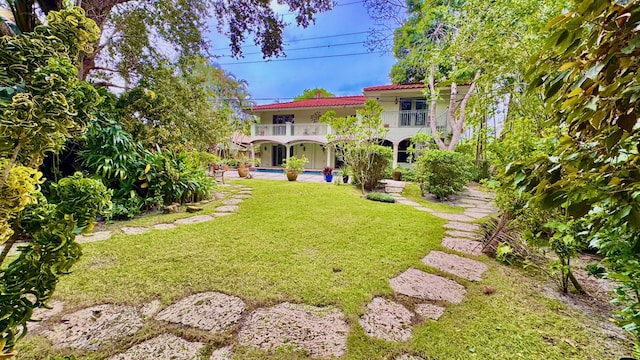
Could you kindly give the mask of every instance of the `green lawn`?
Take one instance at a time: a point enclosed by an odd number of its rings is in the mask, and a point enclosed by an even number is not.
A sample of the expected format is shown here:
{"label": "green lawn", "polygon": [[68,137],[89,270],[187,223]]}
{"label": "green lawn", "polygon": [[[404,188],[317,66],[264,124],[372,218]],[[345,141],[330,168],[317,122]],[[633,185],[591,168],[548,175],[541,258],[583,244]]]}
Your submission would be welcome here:
{"label": "green lawn", "polygon": [[[467,287],[468,293],[462,304],[448,306],[446,314],[438,321],[428,321],[415,327],[412,339],[405,343],[392,343],[372,339],[364,334],[358,323],[367,303],[376,295],[394,297],[388,280],[410,267],[430,271],[419,261],[432,249],[442,250],[443,220],[401,204],[389,204],[364,200],[353,187],[281,181],[262,181],[253,179],[240,182],[253,188],[253,197],[241,203],[239,213],[209,222],[131,236],[119,234],[106,241],[84,244],[84,257],[74,268],[73,274],[64,278],[58,286],[55,299],[65,301],[68,310],[103,303],[141,304],[159,298],[165,305],[195,292],[218,291],[242,297],[252,309],[285,301],[317,305],[335,305],[344,311],[351,326],[346,359],[387,359],[404,352],[420,355],[426,359],[595,359],[614,358],[603,347],[598,330],[583,325],[587,317],[539,294],[532,287],[533,282],[518,270],[504,267],[489,259],[482,259],[491,266],[481,284],[457,280]],[[186,338],[207,342],[214,347],[233,341],[233,334],[209,335],[152,322],[138,337],[147,338],[168,329]],[[28,339],[19,346],[21,359],[45,359],[50,355],[70,354],[69,350],[53,350],[41,339]],[[237,359],[269,358],[276,359],[306,358],[302,354],[280,351],[270,355],[241,347],[236,354]],[[120,344],[97,353],[71,352],[80,358],[102,359],[124,347]],[[145,218],[144,223],[164,222],[163,215]],[[497,291],[492,295],[485,295],[482,290],[488,284]],[[409,299],[396,296],[396,300],[412,306]]]}

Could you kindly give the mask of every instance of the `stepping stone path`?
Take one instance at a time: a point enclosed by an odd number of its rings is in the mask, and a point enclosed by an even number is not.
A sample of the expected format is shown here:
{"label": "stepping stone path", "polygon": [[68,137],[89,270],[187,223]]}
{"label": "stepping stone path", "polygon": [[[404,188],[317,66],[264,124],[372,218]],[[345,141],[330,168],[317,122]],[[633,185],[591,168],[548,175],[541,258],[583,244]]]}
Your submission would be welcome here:
{"label": "stepping stone path", "polygon": [[[442,241],[444,247],[456,252],[474,256],[481,256],[481,242],[479,242],[479,225],[470,223],[477,219],[489,216],[497,211],[493,203],[493,195],[484,192],[472,187],[461,193],[454,204],[462,207],[466,210],[461,214],[439,212],[416,202],[404,198],[401,194],[404,182],[386,181],[385,186],[386,192],[396,199],[396,203],[412,207],[419,211],[428,212],[435,216],[448,220],[446,234]],[[416,305],[414,311],[423,318],[437,320],[443,315],[446,309],[441,302],[457,304],[461,302],[466,294],[466,288],[453,280],[416,269],[411,268],[390,280],[390,286],[396,293],[418,299],[436,302],[420,303]],[[366,313],[360,319],[360,324],[368,335],[394,341],[405,341],[410,337],[411,329],[404,327],[406,319],[411,319],[414,314],[399,304],[376,297],[367,307]],[[482,281],[482,275],[487,269],[487,265],[479,261],[440,251],[432,251],[423,258],[422,262],[443,272],[471,281]],[[399,360],[422,359],[419,357],[406,354],[395,358]],[[377,312],[371,309],[376,306]]]}
{"label": "stepping stone path", "polygon": [[215,333],[224,331],[228,329],[239,321],[245,309],[246,305],[240,298],[216,292],[210,292],[192,295],[183,299],[161,311],[155,319],[189,326]]}
{"label": "stepping stone path", "polygon": [[328,358],[333,356],[338,357],[342,356],[347,348],[347,336],[349,328],[344,315],[340,310],[331,307],[323,308],[298,304],[291,304],[286,302],[269,308],[255,310],[238,333],[238,340],[241,345],[257,347],[261,349],[269,351],[281,346],[292,346],[303,349],[312,357]]}
{"label": "stepping stone path", "polygon": [[[188,296],[164,308],[158,299],[138,307],[107,304],[94,306],[61,316],[64,304],[52,302],[53,310],[37,311],[32,318],[42,318],[44,322],[29,324],[30,328],[48,338],[54,346],[93,350],[99,350],[109,343],[128,340],[152,322],[167,322],[186,328],[185,333],[204,332],[229,336],[236,343],[270,352],[279,347],[298,349],[315,358],[342,357],[347,349],[347,336],[351,330],[342,311],[334,307],[317,307],[301,304],[283,303],[250,311],[243,300],[234,296],[216,292],[206,292]],[[433,250],[422,259],[423,263],[445,273],[437,276],[411,267],[388,282],[396,294],[413,298],[415,306],[410,309],[390,299],[376,297],[368,304],[358,323],[368,336],[396,342],[408,341],[412,337],[413,324],[422,321],[437,321],[445,312],[447,307],[463,301],[467,291],[465,287],[447,276],[447,274],[472,281],[480,281],[488,266],[480,261],[446,252]],[[405,198],[401,194],[405,182],[387,181],[385,190],[397,200],[398,206],[408,206],[447,220],[446,235],[442,241],[443,247],[457,253],[475,257],[481,256],[478,225],[471,223],[476,219],[487,216],[496,211],[490,194],[471,188],[462,193],[455,203],[465,209],[463,214],[442,213]],[[233,345],[207,351],[207,344],[178,337],[170,327],[167,332],[138,343],[108,358],[114,360],[143,359],[172,359],[227,360],[233,357]],[[172,223],[156,224],[150,227],[124,227],[119,230],[126,234],[139,234],[153,229],[162,230],[208,221],[237,212],[240,203],[252,194],[251,188],[227,184],[225,193],[215,193],[214,198],[223,203],[210,215],[197,215],[177,220]],[[105,231],[77,237],[80,242],[107,240],[112,232]],[[422,357],[404,353],[393,360],[422,360]],[[205,358],[201,355],[203,351],[210,355]]]}

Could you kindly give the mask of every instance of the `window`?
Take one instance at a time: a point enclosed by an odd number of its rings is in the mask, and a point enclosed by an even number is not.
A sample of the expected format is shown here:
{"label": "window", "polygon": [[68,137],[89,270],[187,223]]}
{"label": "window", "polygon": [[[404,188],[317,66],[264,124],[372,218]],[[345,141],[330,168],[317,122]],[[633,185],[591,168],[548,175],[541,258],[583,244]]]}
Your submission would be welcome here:
{"label": "window", "polygon": [[424,126],[426,123],[427,105],[426,100],[415,100],[415,106],[416,114],[415,125],[418,126]]}

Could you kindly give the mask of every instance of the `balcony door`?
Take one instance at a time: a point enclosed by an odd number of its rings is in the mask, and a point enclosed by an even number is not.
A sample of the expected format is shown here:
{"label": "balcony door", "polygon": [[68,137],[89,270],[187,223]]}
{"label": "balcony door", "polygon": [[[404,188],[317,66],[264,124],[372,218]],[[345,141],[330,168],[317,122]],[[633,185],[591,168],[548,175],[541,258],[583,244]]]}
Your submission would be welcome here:
{"label": "balcony door", "polygon": [[293,123],[294,121],[294,115],[292,114],[286,114],[282,115],[273,115],[273,119],[272,119],[274,126],[274,135],[278,136],[282,136],[286,135],[286,129],[285,124],[288,122]]}

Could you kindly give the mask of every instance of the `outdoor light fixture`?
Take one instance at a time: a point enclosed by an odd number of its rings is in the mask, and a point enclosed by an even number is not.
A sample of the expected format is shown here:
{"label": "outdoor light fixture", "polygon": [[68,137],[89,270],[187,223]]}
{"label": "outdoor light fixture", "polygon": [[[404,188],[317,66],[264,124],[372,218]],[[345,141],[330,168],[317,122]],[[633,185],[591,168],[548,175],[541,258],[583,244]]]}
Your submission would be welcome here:
{"label": "outdoor light fixture", "polygon": [[398,99],[396,96],[395,100],[395,104],[398,104]]}

